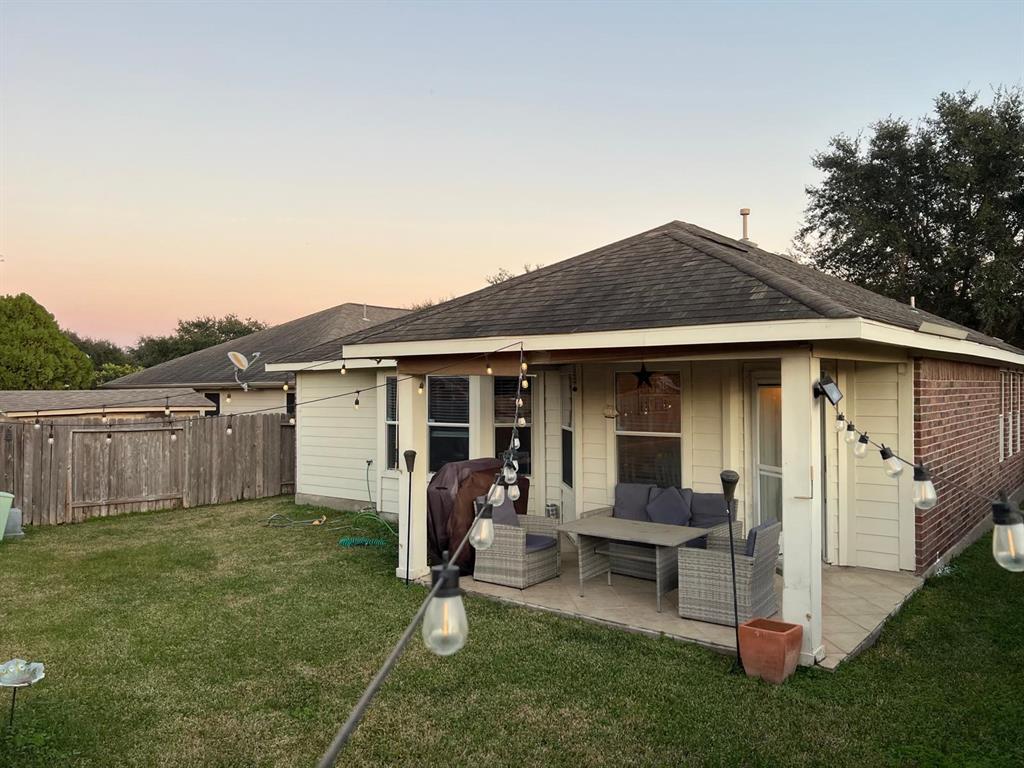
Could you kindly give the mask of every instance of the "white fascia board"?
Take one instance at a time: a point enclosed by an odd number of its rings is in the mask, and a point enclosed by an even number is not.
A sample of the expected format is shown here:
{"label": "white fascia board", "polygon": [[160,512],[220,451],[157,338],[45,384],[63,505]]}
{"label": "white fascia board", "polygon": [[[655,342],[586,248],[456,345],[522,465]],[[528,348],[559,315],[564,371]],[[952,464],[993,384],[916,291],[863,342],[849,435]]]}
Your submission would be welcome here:
{"label": "white fascia board", "polygon": [[860,318],[833,320],[825,319],[723,324],[513,337],[491,337],[407,342],[350,344],[346,350],[361,357],[385,356],[395,358],[425,355],[476,354],[517,351],[521,342],[525,351],[582,350],[621,347],[653,347],[744,343],[812,341],[822,339],[855,339],[860,337]]}
{"label": "white fascia board", "polygon": [[1024,366],[1024,355],[967,340],[955,339],[893,326],[875,321],[864,320],[862,338],[868,341],[945,354],[966,356],[988,361],[1020,366]]}
{"label": "white fascia board", "polygon": [[337,360],[317,361],[298,363],[265,363],[265,370],[272,372],[291,372],[298,373],[314,371],[339,371],[344,363],[347,370],[368,369],[385,369],[397,367],[397,362],[393,359],[384,359],[378,364],[375,359],[354,359],[348,358],[344,359],[338,358]]}

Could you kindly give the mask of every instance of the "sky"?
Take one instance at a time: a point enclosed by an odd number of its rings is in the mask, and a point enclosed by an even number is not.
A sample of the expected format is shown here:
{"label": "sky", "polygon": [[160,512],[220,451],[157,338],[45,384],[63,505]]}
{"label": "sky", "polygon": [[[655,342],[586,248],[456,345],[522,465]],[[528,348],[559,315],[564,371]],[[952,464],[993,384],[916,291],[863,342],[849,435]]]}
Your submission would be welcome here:
{"label": "sky", "polygon": [[124,344],[172,330],[178,318],[232,313],[277,323],[348,301],[395,306],[475,291],[498,269],[552,263],[677,218],[738,238],[740,207],[751,207],[751,238],[778,252],[790,247],[806,204],[805,187],[818,179],[810,158],[839,133],[855,134],[885,116],[923,117],[938,93],[966,88],[990,96],[993,86],[1024,83],[1024,2],[918,3],[242,3],[4,2],[0,17],[0,293],[29,292],[67,329]]}

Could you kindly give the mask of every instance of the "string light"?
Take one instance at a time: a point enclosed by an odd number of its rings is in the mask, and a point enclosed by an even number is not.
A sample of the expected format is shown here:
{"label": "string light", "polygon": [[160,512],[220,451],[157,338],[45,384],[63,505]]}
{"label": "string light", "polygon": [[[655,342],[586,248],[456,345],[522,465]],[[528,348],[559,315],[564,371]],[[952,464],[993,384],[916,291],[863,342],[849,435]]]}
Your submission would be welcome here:
{"label": "string light", "polygon": [[421,378],[419,381],[417,389],[417,394],[422,395],[424,392],[424,380]]}
{"label": "string light", "polygon": [[229,391],[226,396],[226,402],[227,404],[231,404],[232,400],[232,396],[230,391]]}
{"label": "string light", "polygon": [[39,415],[39,411],[37,409],[33,427],[36,431],[41,429],[41,423]]}
{"label": "string light", "polygon": [[519,500],[521,494],[520,489],[518,484],[508,487],[506,492],[507,498],[514,502]]}
{"label": "string light", "polygon": [[229,415],[229,420],[226,429],[226,434],[230,437],[233,433],[233,417]]}
{"label": "string light", "polygon": [[107,424],[109,420],[104,406],[102,411],[101,420],[102,424]]}
{"label": "string light", "polygon": [[885,473],[892,478],[897,478],[904,472],[904,466],[902,461],[894,455],[890,448],[883,444],[880,450],[880,455],[883,462]]}
{"label": "string light", "polygon": [[501,484],[496,482],[490,488],[487,495],[486,502],[493,507],[496,506],[501,506],[505,500],[505,488]]}
{"label": "string light", "polygon": [[343,359],[340,371],[341,376],[347,375],[347,368],[346,363]]}
{"label": "string light", "polygon": [[358,391],[357,390],[355,397],[354,404],[353,406],[355,410],[359,410],[360,405],[360,401],[359,396],[360,392]]}
{"label": "string light", "polygon": [[296,424],[296,420],[294,416],[290,416],[289,419],[289,424],[293,426]]}
{"label": "string light", "polygon": [[997,563],[1003,568],[1012,572],[1024,572],[1024,516],[1012,510],[1005,493],[1002,493],[998,502],[992,505],[994,526],[993,535],[993,556]]}
{"label": "string light", "polygon": [[524,359],[521,363],[521,370],[525,373],[528,369],[528,364]]}
{"label": "string light", "polygon": [[855,457],[860,458],[866,456],[869,445],[869,439],[867,433],[862,433],[854,446],[853,451]]}
{"label": "string light", "polygon": [[54,436],[53,427],[51,423],[48,436],[47,441],[49,445],[53,445],[54,441]]}
{"label": "string light", "polygon": [[285,393],[289,391],[289,385],[287,381],[282,385],[282,389]]}
{"label": "string light", "polygon": [[493,369],[488,359],[486,357],[485,359],[486,363],[486,367],[485,369],[486,375],[490,376],[493,375]]}
{"label": "string light", "polygon": [[493,545],[495,534],[493,519],[493,507],[485,503],[473,528],[470,537],[470,543],[476,550],[480,551],[488,549]]}
{"label": "string light", "polygon": [[844,438],[847,444],[852,444],[857,441],[858,437],[857,431],[855,427],[852,422],[847,422],[845,435]]}
{"label": "string light", "polygon": [[108,432],[107,431],[105,438],[105,443],[109,446],[112,442],[112,433]]}
{"label": "string light", "polygon": [[432,568],[432,583],[440,586],[428,604],[423,618],[422,635],[425,643],[431,651],[440,656],[446,656],[454,654],[464,646],[468,636],[468,623],[462,597],[463,592],[459,587],[459,568],[449,562],[448,553],[444,552],[443,563]]}
{"label": "string light", "polygon": [[841,413],[837,413],[834,425],[835,432],[843,432],[847,427],[844,415]]}
{"label": "string light", "polygon": [[521,388],[525,390],[529,388],[529,382],[524,376],[521,380]]}
{"label": "string light", "polygon": [[934,507],[938,500],[937,494],[929,472],[923,464],[917,464],[914,469],[914,479],[913,502],[915,508],[925,511]]}

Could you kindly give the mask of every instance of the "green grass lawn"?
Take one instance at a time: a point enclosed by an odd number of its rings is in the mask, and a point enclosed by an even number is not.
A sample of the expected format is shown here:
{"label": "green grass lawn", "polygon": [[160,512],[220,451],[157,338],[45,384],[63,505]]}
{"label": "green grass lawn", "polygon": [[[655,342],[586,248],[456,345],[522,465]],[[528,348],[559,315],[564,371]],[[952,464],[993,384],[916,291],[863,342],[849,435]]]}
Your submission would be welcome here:
{"label": "green grass lawn", "polygon": [[[47,663],[47,679],[20,695],[15,730],[0,729],[0,766],[309,766],[314,764],[424,595],[422,586],[406,587],[394,577],[395,550],[339,549],[338,534],[316,529],[269,530],[256,524],[274,512],[313,517],[314,510],[277,499],[124,517],[29,532],[24,541],[0,544],[0,661],[15,656]],[[344,765],[560,766],[635,765],[1021,766],[1024,762],[1024,576],[1005,573],[992,562],[988,537],[958,559],[950,574],[930,581],[885,631],[877,646],[833,673],[803,670],[781,688],[729,674],[730,660],[695,646],[641,636],[467,597],[471,639],[461,653],[443,660],[427,652],[417,637],[373,705],[340,762]]]}

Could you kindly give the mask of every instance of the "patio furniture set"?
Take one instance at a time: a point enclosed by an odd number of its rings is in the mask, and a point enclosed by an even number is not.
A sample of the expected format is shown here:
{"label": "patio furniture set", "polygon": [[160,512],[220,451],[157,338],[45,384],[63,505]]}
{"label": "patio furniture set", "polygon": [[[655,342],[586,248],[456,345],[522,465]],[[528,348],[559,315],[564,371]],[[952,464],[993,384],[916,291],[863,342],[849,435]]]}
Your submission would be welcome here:
{"label": "patio furniture set", "polygon": [[752,527],[744,539],[734,506],[727,512],[723,494],[697,493],[688,488],[623,483],[616,486],[614,506],[587,511],[581,518],[561,524],[551,518],[516,514],[510,501],[494,509],[495,542],[491,548],[476,553],[475,580],[523,589],[560,575],[561,533],[572,535],[576,540],[580,597],[584,596],[584,582],[604,574],[611,586],[613,573],[654,581],[657,608],[660,613],[662,596],[678,588],[678,612],[681,617],[728,625],[734,625],[729,525],[733,527],[736,579],[740,623],[755,617],[769,617],[779,610],[773,578],[779,553],[780,523],[774,522]]}

